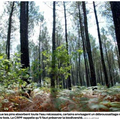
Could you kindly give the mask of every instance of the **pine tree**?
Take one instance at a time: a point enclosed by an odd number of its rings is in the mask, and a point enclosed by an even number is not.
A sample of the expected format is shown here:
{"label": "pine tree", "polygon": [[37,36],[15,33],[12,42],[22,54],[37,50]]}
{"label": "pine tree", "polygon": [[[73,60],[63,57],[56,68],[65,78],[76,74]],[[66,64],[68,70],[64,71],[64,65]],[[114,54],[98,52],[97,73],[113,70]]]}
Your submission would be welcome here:
{"label": "pine tree", "polygon": [[7,39],[7,47],[6,48],[7,58],[10,59],[10,44],[11,34],[12,20],[13,13],[14,9],[14,3],[16,2],[12,2],[11,10],[9,18],[8,28]]}
{"label": "pine tree", "polygon": [[[67,25],[66,12],[65,2],[63,2],[64,8],[64,12],[65,24],[65,33],[66,45],[67,54],[69,54],[68,51],[68,45],[67,32]],[[68,81],[67,85],[68,83],[68,89],[71,90],[71,79],[69,74],[68,79],[67,83]],[[68,72],[70,75],[70,70]],[[68,61],[68,65],[69,67],[69,63]]]}
{"label": "pine tree", "polygon": [[78,1],[78,9],[79,13],[78,11],[79,18],[80,28],[81,37],[82,37],[83,51],[84,58],[85,68],[86,78],[87,86],[89,86],[89,81],[88,74],[88,70],[87,57],[85,52],[86,52],[85,44],[84,37],[84,29],[82,24],[82,20],[80,8],[80,3]]}
{"label": "pine tree", "polygon": [[53,3],[53,25],[52,38],[52,65],[51,78],[51,92],[53,96],[54,94],[55,90],[54,92],[55,84],[55,27],[56,23],[55,25],[56,21],[56,18],[55,20],[56,16],[55,11],[56,2],[54,0]]}
{"label": "pine tree", "polygon": [[[28,68],[29,66],[29,57],[28,42],[28,2],[21,2],[20,7],[20,37],[21,51],[21,60],[22,68]],[[26,80],[24,80],[28,83],[30,83]]]}
{"label": "pine tree", "polygon": [[103,50],[102,51],[103,47],[102,49],[102,43],[101,39],[99,26],[97,14],[95,6],[95,2],[93,2],[93,4],[95,16],[97,28],[99,41],[100,48],[101,60],[103,69],[104,77],[105,75],[105,80],[107,87],[110,87],[108,80],[107,70],[106,67],[104,59]]}
{"label": "pine tree", "polygon": [[91,51],[91,47],[89,38],[88,29],[87,18],[86,11],[86,7],[85,2],[82,2],[83,7],[84,19],[85,32],[86,40],[86,47],[88,55],[89,63],[90,67],[91,79],[90,78],[91,82],[90,80],[92,86],[96,86],[96,78],[94,66],[92,55]]}
{"label": "pine tree", "polygon": [[113,14],[113,18],[115,29],[116,36],[118,48],[119,54],[120,57],[120,2],[115,2],[117,1],[113,2],[110,2],[111,6],[112,14]]}

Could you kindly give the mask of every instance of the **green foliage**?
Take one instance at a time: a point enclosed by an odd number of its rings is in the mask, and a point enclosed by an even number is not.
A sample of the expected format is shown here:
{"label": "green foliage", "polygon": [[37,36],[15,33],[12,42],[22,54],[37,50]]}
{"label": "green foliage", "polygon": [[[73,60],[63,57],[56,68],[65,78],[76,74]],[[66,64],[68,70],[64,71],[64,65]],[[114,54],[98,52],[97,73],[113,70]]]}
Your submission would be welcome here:
{"label": "green foliage", "polygon": [[[51,63],[52,59],[52,53],[47,51],[43,51],[42,53],[43,55],[46,59],[43,61],[46,67],[45,68],[46,72],[50,74],[52,73],[50,72],[54,72],[55,74],[56,80],[61,79],[61,75],[63,80],[63,76],[65,80],[66,78],[67,80],[68,76],[72,75],[68,72],[72,69],[71,68],[70,59],[76,57],[76,55],[81,55],[83,51],[78,49],[78,50],[70,55],[68,55],[68,53],[66,49],[66,46],[64,44],[56,48],[55,52],[54,50],[55,62],[54,60],[55,65],[55,69],[53,71],[52,68],[52,61]],[[60,88],[60,83],[59,86]]]}
{"label": "green foliage", "polygon": [[22,86],[26,85],[26,82],[22,80],[25,79],[29,79],[28,68],[24,69],[23,69],[20,62],[20,54],[15,53],[15,54],[11,60],[6,59],[6,56],[4,54],[0,55],[0,82],[3,86],[8,88],[12,86],[10,85],[15,86],[18,84],[20,85],[18,86],[24,85]]}
{"label": "green foliage", "polygon": [[32,62],[31,71],[31,75],[33,79],[34,82],[39,82],[37,81],[39,78],[39,74],[43,73],[42,72],[42,70],[41,68],[39,72],[39,66],[42,66],[39,64],[39,60],[37,59],[33,61]]}
{"label": "green foliage", "polygon": [[48,88],[50,88],[50,78],[49,77],[45,77],[44,80],[44,86]]}
{"label": "green foliage", "polygon": [[79,49],[77,50],[73,52],[72,51],[71,58],[74,60],[76,60],[77,56],[80,56],[83,52],[84,51]]}
{"label": "green foliage", "polygon": [[[54,60],[55,64],[55,68],[54,72],[56,75],[56,79],[62,76],[60,75],[63,75],[65,79],[67,79],[69,75],[70,75],[68,71],[71,69],[71,65],[68,66],[70,57],[70,55],[68,55],[65,45],[60,45],[62,46],[57,47],[55,51],[55,55],[54,53],[55,57],[55,62]],[[51,53],[47,53],[47,51],[43,51],[42,53],[46,58],[46,60],[44,60],[44,64],[45,62],[47,64],[45,70],[46,68],[46,71],[50,74],[52,70],[51,63],[52,54]]]}

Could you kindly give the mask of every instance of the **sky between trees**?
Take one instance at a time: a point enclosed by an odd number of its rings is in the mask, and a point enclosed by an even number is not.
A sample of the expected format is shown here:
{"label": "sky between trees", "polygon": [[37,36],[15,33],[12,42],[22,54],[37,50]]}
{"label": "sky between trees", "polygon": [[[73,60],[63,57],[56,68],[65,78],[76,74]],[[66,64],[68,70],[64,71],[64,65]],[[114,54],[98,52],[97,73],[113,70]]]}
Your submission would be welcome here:
{"label": "sky between trees", "polygon": [[[45,21],[46,19],[46,26],[48,27],[49,31],[48,31],[51,38],[52,36],[52,13],[53,15],[52,10],[52,2],[50,1],[42,1],[36,0],[35,2],[37,7],[38,5],[39,7],[39,12],[43,14],[44,16]],[[96,43],[98,43],[97,29],[96,26],[95,18],[94,14],[92,1],[91,0],[87,2],[86,7],[89,11],[89,14],[87,14],[88,22],[88,29],[90,34],[96,39]],[[57,16],[58,20],[62,21],[61,22],[62,28],[64,33],[64,11],[63,6],[62,8],[61,6],[56,8]],[[99,20],[99,22],[100,28],[104,27],[107,31],[107,24],[108,24],[106,19],[104,18],[106,17],[104,17],[99,14],[98,14]],[[33,40],[37,45],[37,42],[36,42],[38,38],[39,34],[38,28],[39,30],[39,25],[36,25],[34,29],[34,32],[32,38],[31,36],[31,40]],[[73,19],[71,15],[67,12],[68,31],[69,33],[69,31],[75,33],[73,29],[72,28],[72,22],[71,20]],[[11,53],[15,53],[16,51],[16,45],[20,44],[19,43],[18,41],[13,41],[12,44],[12,48]],[[102,10],[100,6],[104,1],[97,1],[96,3],[97,7],[96,8],[98,13]],[[3,11],[3,10],[4,4],[3,6],[4,1],[2,0],[0,2],[0,15]],[[19,36],[19,31],[16,31],[16,36],[15,40],[16,38],[18,39],[20,35]],[[67,3],[69,4],[65,7],[69,10],[70,10],[70,4],[72,3]],[[111,36],[108,37],[111,39]],[[6,15],[6,19],[8,19],[7,17]],[[114,41],[113,44],[114,45],[115,45]],[[72,2],[74,0],[70,1]],[[111,24],[113,24],[112,22]]]}

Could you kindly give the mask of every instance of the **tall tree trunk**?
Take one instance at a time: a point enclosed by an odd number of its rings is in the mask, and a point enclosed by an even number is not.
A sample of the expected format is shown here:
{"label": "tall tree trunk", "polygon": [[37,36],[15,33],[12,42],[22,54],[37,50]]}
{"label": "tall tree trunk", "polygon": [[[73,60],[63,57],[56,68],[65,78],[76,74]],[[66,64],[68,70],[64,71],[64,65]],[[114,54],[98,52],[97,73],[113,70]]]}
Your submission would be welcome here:
{"label": "tall tree trunk", "polygon": [[[78,69],[78,73],[79,77],[78,75],[79,79],[79,82],[82,87],[82,83],[81,70],[81,55],[82,54],[78,53],[78,57],[79,61],[77,68]],[[80,37],[79,30],[80,32],[79,28],[80,24],[79,26],[79,21],[78,23],[78,49],[80,49]]]}
{"label": "tall tree trunk", "polygon": [[96,77],[97,84],[98,83],[100,83],[101,79],[100,81],[100,76],[99,71],[96,66],[98,65],[95,65]]}
{"label": "tall tree trunk", "polygon": [[102,65],[100,63],[100,71],[98,72],[100,72],[101,84],[104,85],[105,85],[104,79],[103,76],[102,72],[103,74]]}
{"label": "tall tree trunk", "polygon": [[7,58],[10,59],[10,43],[11,33],[11,29],[12,25],[11,27],[12,23],[12,17],[14,9],[14,3],[13,1],[11,8],[11,10],[9,18],[8,28],[7,39],[6,50]]}
{"label": "tall tree trunk", "polygon": [[[29,68],[30,67],[29,64],[29,55],[28,40],[28,4],[30,3],[26,2],[21,2],[20,5],[20,37],[21,51],[21,60],[22,68]],[[26,84],[30,84],[31,83],[27,80],[29,79],[23,78],[22,79],[26,82],[28,83]],[[31,90],[28,90],[28,94],[32,93],[31,92]],[[24,89],[26,86],[21,89],[24,91],[26,91]],[[28,72],[27,74],[29,74]]]}
{"label": "tall tree trunk", "polygon": [[78,1],[78,6],[79,14],[79,18],[80,28],[82,40],[83,46],[83,52],[84,58],[85,68],[86,78],[87,86],[89,86],[89,81],[88,74],[88,70],[87,57],[85,51],[86,53],[85,48],[84,35],[84,34],[83,30],[84,32],[83,27],[81,17],[80,9],[80,5]]}
{"label": "tall tree trunk", "polygon": [[82,83],[81,70],[81,58],[79,53],[79,77],[81,87],[83,84]]}
{"label": "tall tree trunk", "polygon": [[84,21],[85,29],[86,43],[86,47],[88,55],[90,68],[91,78],[91,84],[92,86],[96,86],[96,78],[94,66],[92,55],[91,51],[91,47],[89,38],[88,29],[87,18],[86,11],[86,7],[85,2],[82,2],[84,15]]}
{"label": "tall tree trunk", "polygon": [[120,57],[120,2],[118,1],[114,1],[116,2],[110,2],[111,6],[112,13],[113,15],[113,19],[115,28],[116,38],[118,47],[119,55]]}
{"label": "tall tree trunk", "polygon": [[[61,89],[63,84],[63,78],[62,80],[63,76],[62,78],[63,75],[59,75],[61,76],[58,75],[58,79],[57,78],[59,85],[60,90]],[[60,60],[59,63],[58,67],[60,70],[61,64]]]}
{"label": "tall tree trunk", "polygon": [[120,73],[120,59],[118,49],[116,45],[115,50],[117,57],[118,61],[117,59],[118,63],[119,71]]}
{"label": "tall tree trunk", "polygon": [[21,2],[20,7],[21,5],[20,10],[20,36],[21,50],[21,63],[23,68],[25,68],[29,67],[29,58],[28,43],[28,2]]}
{"label": "tall tree trunk", "polygon": [[[67,54],[69,54],[68,51],[68,46],[67,33],[67,25],[66,12],[65,2],[63,2],[64,8],[64,12],[65,24],[65,33],[66,45]],[[71,90],[71,79],[69,74],[68,79],[68,89]],[[69,66],[69,61],[67,65]],[[70,73],[70,70],[67,72]]]}
{"label": "tall tree trunk", "polygon": [[97,14],[95,6],[95,2],[93,2],[94,11],[96,20],[97,28],[99,41],[100,48],[101,60],[104,74],[106,83],[107,88],[108,87],[110,87],[109,83],[108,78],[106,67],[104,60],[103,50],[102,49],[102,45],[100,33],[99,25],[98,21]]}
{"label": "tall tree trunk", "polygon": [[74,69],[73,71],[74,67],[73,65],[71,68],[71,75],[72,81],[71,81],[73,86],[75,86],[74,73]]}
{"label": "tall tree trunk", "polygon": [[[116,77],[115,70],[116,69],[114,57],[113,50],[111,47],[111,57],[109,58],[110,62],[110,65],[112,65],[111,70],[112,68],[111,73],[113,76],[113,81],[112,79],[113,85],[114,85],[116,81]],[[118,73],[119,75],[119,72]]]}
{"label": "tall tree trunk", "polygon": [[110,58],[108,56],[107,47],[106,46],[106,42],[104,46],[105,47],[106,59],[107,59],[108,67],[109,74],[110,76],[111,86],[113,86],[113,82],[112,79],[113,79],[111,71],[111,65],[109,60]]}
{"label": "tall tree trunk", "polygon": [[40,22],[40,27],[39,40],[39,82],[41,87],[41,72],[40,74],[41,66],[41,61],[40,63],[41,58],[40,55],[41,57],[40,53],[41,55],[40,49],[41,51],[40,41],[41,43],[41,24]]}
{"label": "tall tree trunk", "polygon": [[75,66],[76,70],[75,69],[76,81],[76,85],[79,86],[78,73],[79,71],[78,66],[77,55],[76,56],[75,60],[76,58],[75,62]]}
{"label": "tall tree trunk", "polygon": [[56,21],[55,20],[56,16],[55,11],[55,4],[56,4],[54,0],[53,2],[53,26],[52,39],[52,65],[51,78],[51,93],[54,94],[55,90],[54,92],[55,84],[55,25]]}

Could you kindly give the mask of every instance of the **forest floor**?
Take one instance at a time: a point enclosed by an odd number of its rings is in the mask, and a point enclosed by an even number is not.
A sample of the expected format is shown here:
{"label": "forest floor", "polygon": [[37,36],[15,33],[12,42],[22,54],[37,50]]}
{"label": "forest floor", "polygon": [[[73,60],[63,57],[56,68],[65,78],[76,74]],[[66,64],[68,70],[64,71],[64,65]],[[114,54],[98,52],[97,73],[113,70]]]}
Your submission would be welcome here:
{"label": "forest floor", "polygon": [[97,89],[93,91],[91,86],[88,88],[83,86],[81,87],[73,87],[72,90],[68,90],[64,89],[65,90],[59,90],[56,95],[56,98],[53,98],[50,93],[50,89],[48,88],[43,88],[41,89],[37,88],[32,91],[30,96],[28,98],[22,95],[21,94],[17,88],[13,90],[7,90],[3,93],[2,89],[0,92],[2,91],[2,94],[0,94],[0,112],[4,111],[7,112],[35,112],[46,112],[51,111],[51,112],[55,111],[60,112],[81,112],[85,111],[87,112],[94,111],[98,112],[107,111],[120,111],[120,86],[116,86],[109,88],[109,89],[104,86],[97,86]]}

